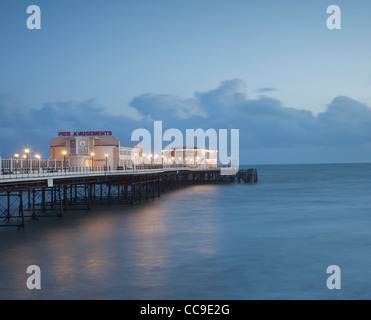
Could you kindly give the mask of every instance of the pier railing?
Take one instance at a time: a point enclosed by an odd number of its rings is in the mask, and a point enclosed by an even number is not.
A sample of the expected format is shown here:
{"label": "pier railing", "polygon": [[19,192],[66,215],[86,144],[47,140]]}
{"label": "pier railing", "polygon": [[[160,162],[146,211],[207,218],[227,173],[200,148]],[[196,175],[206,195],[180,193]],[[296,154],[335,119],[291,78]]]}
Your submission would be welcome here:
{"label": "pier railing", "polygon": [[10,158],[8,159],[0,159],[0,174],[3,175],[21,174],[28,173],[51,172],[55,172],[62,171],[70,166],[69,160],[65,161],[61,160],[39,159],[15,158]]}
{"label": "pier railing", "polygon": [[87,176],[94,175],[121,174],[139,173],[171,171],[176,170],[200,170],[217,169],[216,167],[204,166],[192,166],[173,164],[175,165],[167,165],[147,164],[130,167],[118,167],[113,169],[109,166],[96,166],[90,167],[86,166],[78,167],[70,167],[67,162],[56,160],[29,160],[29,162],[23,161],[18,161],[14,159],[2,159],[0,162],[0,181],[21,179],[28,178],[43,178],[63,176],[68,176],[83,175]]}

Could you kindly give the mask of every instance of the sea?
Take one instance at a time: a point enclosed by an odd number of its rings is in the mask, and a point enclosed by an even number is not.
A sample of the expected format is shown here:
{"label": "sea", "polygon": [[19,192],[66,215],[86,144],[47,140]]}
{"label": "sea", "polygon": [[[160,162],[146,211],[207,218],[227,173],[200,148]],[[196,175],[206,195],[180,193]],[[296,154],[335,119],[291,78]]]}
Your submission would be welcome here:
{"label": "sea", "polygon": [[[36,221],[26,220],[26,229],[0,228],[0,300],[25,299],[57,299],[80,300],[84,299],[161,300],[306,300],[371,299],[371,164],[316,164],[312,165],[270,165],[250,166],[258,169],[259,182],[253,185],[242,183],[190,186],[162,194],[160,198],[133,207],[125,205],[98,206],[89,211],[67,211],[62,220],[43,218]],[[26,284],[29,276],[26,269],[31,265],[39,266],[41,274],[41,290],[29,290]],[[334,281],[335,273],[327,269],[332,266],[338,267]],[[327,285],[332,282],[336,288]]]}

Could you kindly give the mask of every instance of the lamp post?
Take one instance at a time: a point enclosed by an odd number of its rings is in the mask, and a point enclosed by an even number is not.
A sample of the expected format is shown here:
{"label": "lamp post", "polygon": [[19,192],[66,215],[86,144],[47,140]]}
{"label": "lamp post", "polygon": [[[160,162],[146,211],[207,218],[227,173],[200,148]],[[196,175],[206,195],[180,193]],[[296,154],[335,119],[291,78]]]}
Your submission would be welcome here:
{"label": "lamp post", "polygon": [[137,152],[134,152],[134,158],[133,169],[136,170],[137,166],[138,159],[137,156]]}
{"label": "lamp post", "polygon": [[35,157],[37,160],[38,158],[38,174],[40,171],[40,157],[41,159],[40,155],[36,154]]}
{"label": "lamp post", "polygon": [[106,172],[108,169],[108,153],[105,153],[106,165]]}
{"label": "lamp post", "polygon": [[94,152],[91,152],[90,154],[92,158],[92,169],[93,171],[94,159]]}
{"label": "lamp post", "polygon": [[16,154],[14,155],[16,159],[16,170],[15,170],[17,173],[18,166],[18,162],[19,154],[18,153],[14,153]]}
{"label": "lamp post", "polygon": [[66,150],[64,150],[62,151],[63,157],[63,162],[64,170],[66,173],[66,166],[65,157],[67,153]]}
{"label": "lamp post", "polygon": [[155,153],[153,163],[156,164],[157,164],[157,160],[156,160],[158,157],[157,153],[156,155]]}
{"label": "lamp post", "polygon": [[26,154],[27,171],[28,174],[29,172],[29,154],[30,150],[29,148],[25,148],[25,150],[24,150]]}
{"label": "lamp post", "polygon": [[148,156],[148,157],[150,161],[151,167],[153,164],[153,158],[151,152]]}

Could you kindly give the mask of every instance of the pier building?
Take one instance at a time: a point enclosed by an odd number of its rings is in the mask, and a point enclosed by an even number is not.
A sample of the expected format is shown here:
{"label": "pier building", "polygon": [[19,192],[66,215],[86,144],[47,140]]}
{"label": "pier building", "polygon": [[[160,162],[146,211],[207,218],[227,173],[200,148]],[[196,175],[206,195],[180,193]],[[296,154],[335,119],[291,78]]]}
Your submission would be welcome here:
{"label": "pier building", "polygon": [[50,146],[50,159],[62,161],[69,167],[105,167],[113,169],[121,168],[122,169],[134,169],[134,162],[138,163],[142,163],[142,147],[138,144],[133,147],[121,147],[119,139],[113,136],[110,131],[91,131],[87,132],[78,132],[72,133],[60,132],[56,138],[52,139]]}

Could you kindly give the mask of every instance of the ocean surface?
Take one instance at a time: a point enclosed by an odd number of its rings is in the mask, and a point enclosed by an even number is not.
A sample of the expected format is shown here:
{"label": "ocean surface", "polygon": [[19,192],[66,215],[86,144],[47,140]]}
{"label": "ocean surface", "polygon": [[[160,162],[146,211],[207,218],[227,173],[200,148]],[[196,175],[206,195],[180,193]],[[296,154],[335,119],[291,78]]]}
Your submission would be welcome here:
{"label": "ocean surface", "polygon": [[[257,166],[260,182],[255,185],[237,184],[192,186],[163,194],[160,199],[135,207],[119,205],[108,207],[97,206],[90,212],[68,211],[62,219],[45,218],[35,222],[26,220],[26,228],[23,232],[12,228],[0,228],[0,299],[234,299],[371,299],[371,164],[335,164],[331,165],[287,165]],[[41,270],[41,290],[28,290],[26,284],[28,276],[26,270],[29,265],[38,265]],[[341,290],[329,290],[325,284],[329,275],[326,271],[331,264],[341,268]]]}

